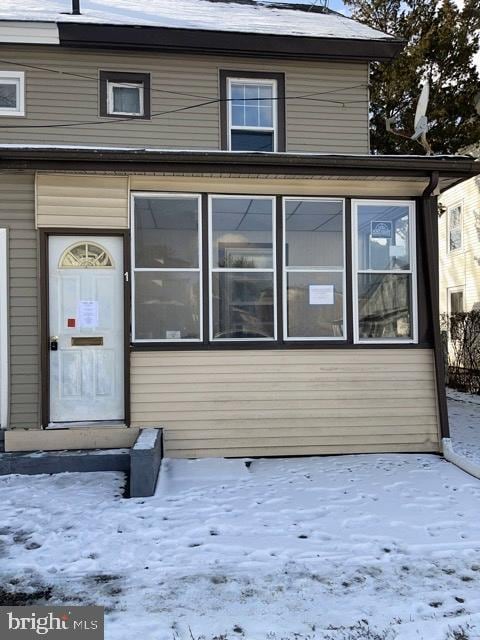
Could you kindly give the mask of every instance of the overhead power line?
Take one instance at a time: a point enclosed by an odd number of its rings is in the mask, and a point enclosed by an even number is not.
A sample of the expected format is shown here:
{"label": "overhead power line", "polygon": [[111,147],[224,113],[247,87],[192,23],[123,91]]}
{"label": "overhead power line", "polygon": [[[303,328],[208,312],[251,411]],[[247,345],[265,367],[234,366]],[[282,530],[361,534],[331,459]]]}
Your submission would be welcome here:
{"label": "overhead power line", "polygon": [[[367,88],[368,84],[362,83],[356,85],[323,91],[313,92],[293,96],[256,98],[244,98],[241,102],[256,101],[281,101],[302,100],[334,104],[342,106],[349,104],[363,103],[365,100],[336,100],[324,98],[319,98],[315,96],[328,95],[360,88]],[[151,114],[150,118],[155,118],[199,108],[213,104],[228,103],[234,99],[207,96],[191,93],[175,91],[164,89],[150,88],[151,92],[195,98],[204,98],[205,101]],[[138,119],[134,116],[127,116],[123,118],[117,118],[110,120],[81,121],[50,124],[0,125],[0,129],[21,129],[64,128],[83,126],[101,126],[113,124],[117,125]],[[36,65],[21,63],[15,61],[0,59],[0,64],[7,64],[69,76],[98,82],[98,77]]]}

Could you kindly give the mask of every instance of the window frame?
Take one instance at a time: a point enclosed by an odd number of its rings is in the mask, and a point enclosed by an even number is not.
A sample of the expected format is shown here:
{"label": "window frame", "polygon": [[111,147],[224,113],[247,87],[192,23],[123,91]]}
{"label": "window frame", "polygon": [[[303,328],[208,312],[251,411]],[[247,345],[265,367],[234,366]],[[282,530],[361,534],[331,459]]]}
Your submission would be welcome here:
{"label": "window frame", "polygon": [[[107,110],[109,115],[143,117],[144,113],[144,97],[145,89],[143,83],[137,83],[115,82],[107,80]],[[139,93],[139,98],[140,112],[122,112],[114,110],[114,88],[136,88]]]}
{"label": "window frame", "polygon": [[[150,73],[136,72],[126,72],[103,70],[99,70],[99,116],[107,118],[124,118],[135,120],[151,120],[151,77]],[[136,85],[143,86],[143,91],[140,91],[140,101],[143,108],[143,114],[132,114],[113,112],[109,109],[113,104],[113,92],[109,89],[115,85]]]}
{"label": "window frame", "polygon": [[14,108],[0,107],[0,116],[5,117],[25,117],[25,72],[21,71],[0,71],[0,84],[13,84],[16,88],[16,107]]}
{"label": "window frame", "polygon": [[[258,342],[269,343],[278,343],[278,310],[277,281],[277,257],[276,197],[268,195],[224,194],[208,194],[208,215],[207,219],[208,233],[208,241],[207,245],[208,259],[208,298],[209,323],[208,340],[209,344],[240,343]],[[267,269],[251,268],[227,268],[213,267],[212,252],[213,246],[212,203],[215,198],[227,199],[264,200],[270,200],[272,204],[272,268]],[[273,289],[273,321],[274,335],[270,338],[213,338],[213,273],[252,273],[273,273],[273,279],[272,285]]]}
{"label": "window frame", "polygon": [[[463,200],[461,200],[448,207],[447,212],[447,231],[446,235],[447,247],[447,254],[451,254],[462,253],[464,249],[463,245],[464,235],[464,209]],[[460,209],[460,223],[459,227],[460,231],[460,246],[454,249],[450,249],[450,232],[451,234],[450,223],[452,209],[453,210],[458,208]]]}
{"label": "window frame", "polygon": [[[332,197],[322,197],[282,196],[282,288],[283,340],[286,342],[319,342],[332,341],[344,343],[347,341],[348,335],[347,300],[348,295],[347,286],[347,251],[346,245],[347,241],[346,218],[346,200],[343,196],[338,198]],[[289,201],[300,201],[326,202],[337,201],[342,203],[343,255],[343,268],[309,267],[288,267],[286,263],[286,203]],[[338,337],[327,336],[321,337],[299,337],[295,336],[289,337],[288,332],[288,273],[343,273],[342,283],[343,285],[343,335]]]}
{"label": "window frame", "polygon": [[[204,307],[203,270],[203,247],[202,208],[202,194],[183,192],[185,193],[165,192],[132,191],[130,195],[130,205],[131,259],[131,339],[134,344],[153,344],[180,345],[188,343],[201,344],[204,339],[203,311]],[[166,199],[182,198],[197,201],[198,237],[198,267],[192,268],[164,268],[136,267],[135,261],[136,257],[135,246],[135,197]],[[135,319],[136,305],[135,293],[136,287],[135,274],[139,272],[197,272],[199,277],[199,338],[172,339],[162,338],[136,338],[136,325]]]}
{"label": "window frame", "polygon": [[[352,285],[353,329],[353,344],[369,345],[374,344],[418,344],[419,323],[418,312],[418,297],[416,235],[416,204],[414,200],[392,200],[352,198],[351,203],[351,227]],[[358,273],[411,275],[411,316],[412,336],[408,338],[359,338],[359,311],[358,288]],[[360,205],[383,206],[408,206],[409,212],[409,249],[410,269],[406,270],[385,270],[358,269],[358,209]]]}
{"label": "window frame", "polygon": [[463,313],[465,309],[465,285],[458,285],[460,286],[447,287],[447,302],[448,316],[452,315],[451,295],[455,293],[462,293],[462,299]]}
{"label": "window frame", "polygon": [[[251,79],[228,77],[227,82],[227,124],[228,146],[229,150],[233,151],[232,146],[232,132],[236,131],[272,133],[272,150],[269,152],[276,152],[278,145],[278,110],[276,106],[278,99],[278,84],[276,79]],[[233,101],[232,94],[232,85],[237,84],[249,84],[265,86],[272,86],[272,126],[270,127],[239,125],[233,125],[232,120]]]}
{"label": "window frame", "polygon": [[[262,84],[273,83],[276,88],[273,104],[274,143],[272,151],[266,151],[261,153],[286,152],[286,125],[285,102],[285,73],[276,73],[229,70],[222,69],[219,71],[220,98],[221,149],[237,153],[248,153],[249,151],[240,150],[236,151],[231,149],[231,103],[231,81],[243,82],[253,84]],[[252,131],[270,131],[272,128],[248,127],[237,127],[237,130]],[[254,151],[250,153],[260,153]]]}

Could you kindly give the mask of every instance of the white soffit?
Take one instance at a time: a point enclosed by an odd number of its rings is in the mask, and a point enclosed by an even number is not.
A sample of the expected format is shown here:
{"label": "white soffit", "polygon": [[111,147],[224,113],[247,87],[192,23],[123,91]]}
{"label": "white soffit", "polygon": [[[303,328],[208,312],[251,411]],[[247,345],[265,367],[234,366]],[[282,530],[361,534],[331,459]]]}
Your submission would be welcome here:
{"label": "white soffit", "polygon": [[60,45],[58,27],[55,23],[41,22],[9,21],[2,21],[0,24],[0,43],[7,43],[36,44],[45,44]]}

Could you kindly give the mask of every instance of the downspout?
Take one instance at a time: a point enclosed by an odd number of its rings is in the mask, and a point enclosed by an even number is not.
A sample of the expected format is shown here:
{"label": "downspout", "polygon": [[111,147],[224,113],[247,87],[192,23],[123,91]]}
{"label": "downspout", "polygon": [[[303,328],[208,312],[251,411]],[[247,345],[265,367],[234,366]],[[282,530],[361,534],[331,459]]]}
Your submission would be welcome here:
{"label": "downspout", "polygon": [[435,373],[439,419],[442,442],[450,436],[447,401],[445,383],[445,376],[443,348],[440,327],[439,292],[439,266],[438,243],[438,207],[436,191],[439,181],[439,171],[431,172],[429,182],[422,195],[422,206],[425,240],[425,246],[427,258],[427,268],[430,309],[432,317],[432,323]]}

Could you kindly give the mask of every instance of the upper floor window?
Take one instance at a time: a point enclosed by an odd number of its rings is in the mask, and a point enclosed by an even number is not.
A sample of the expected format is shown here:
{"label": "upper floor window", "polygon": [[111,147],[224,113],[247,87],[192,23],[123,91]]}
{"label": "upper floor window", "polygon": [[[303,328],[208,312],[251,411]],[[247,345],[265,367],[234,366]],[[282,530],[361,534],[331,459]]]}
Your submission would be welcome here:
{"label": "upper floor window", "polygon": [[100,71],[100,115],[107,117],[130,117],[142,119],[150,119],[150,74]]}
{"label": "upper floor window", "polygon": [[18,72],[2,71],[0,74],[0,115],[9,116],[25,116],[24,99],[24,72]]}
{"label": "upper floor window", "polygon": [[283,74],[268,74],[249,72],[238,72],[220,71],[221,88],[222,148],[234,151],[261,151],[272,152],[285,150],[284,78]]}
{"label": "upper floor window", "polygon": [[449,208],[448,213],[448,250],[449,252],[458,250],[462,248],[463,237],[463,221],[462,206],[459,204]]}

